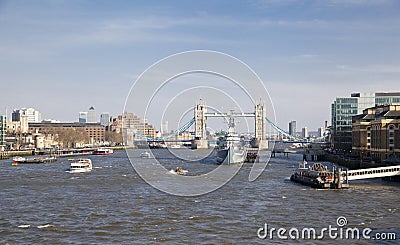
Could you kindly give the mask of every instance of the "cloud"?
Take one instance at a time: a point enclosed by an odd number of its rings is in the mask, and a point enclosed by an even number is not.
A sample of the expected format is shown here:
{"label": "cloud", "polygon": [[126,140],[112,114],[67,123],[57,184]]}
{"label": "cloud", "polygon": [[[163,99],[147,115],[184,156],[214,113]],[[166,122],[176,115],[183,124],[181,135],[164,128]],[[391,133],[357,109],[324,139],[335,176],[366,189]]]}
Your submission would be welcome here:
{"label": "cloud", "polygon": [[349,72],[354,72],[361,73],[359,72],[366,73],[400,73],[400,65],[376,65],[358,66],[360,67],[345,65],[337,65],[337,69]]}
{"label": "cloud", "polygon": [[395,2],[394,0],[329,0],[325,2],[329,5],[351,6],[371,6],[386,5],[391,4]]}

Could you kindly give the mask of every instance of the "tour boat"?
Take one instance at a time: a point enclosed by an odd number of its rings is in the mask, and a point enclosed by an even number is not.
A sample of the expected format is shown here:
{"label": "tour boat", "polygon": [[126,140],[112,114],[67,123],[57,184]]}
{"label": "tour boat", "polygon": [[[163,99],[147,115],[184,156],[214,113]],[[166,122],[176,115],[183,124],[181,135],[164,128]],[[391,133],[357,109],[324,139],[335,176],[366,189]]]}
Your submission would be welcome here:
{"label": "tour boat", "polygon": [[104,148],[99,148],[93,152],[93,155],[109,155],[113,154],[113,150],[112,149]]}
{"label": "tour boat", "polygon": [[[326,166],[320,163],[314,163],[311,167],[307,167],[307,162],[303,160],[303,163],[300,163],[298,169],[291,175],[290,180],[299,183],[310,186],[316,188],[325,189],[334,188],[337,186],[337,182],[340,181],[338,177],[338,172],[328,170]],[[342,186],[345,187],[349,187],[343,183]]]}
{"label": "tour boat", "polygon": [[78,161],[71,162],[70,169],[70,173],[79,173],[88,172],[92,170],[92,163],[90,159],[85,159],[81,158],[81,159],[76,160]]}

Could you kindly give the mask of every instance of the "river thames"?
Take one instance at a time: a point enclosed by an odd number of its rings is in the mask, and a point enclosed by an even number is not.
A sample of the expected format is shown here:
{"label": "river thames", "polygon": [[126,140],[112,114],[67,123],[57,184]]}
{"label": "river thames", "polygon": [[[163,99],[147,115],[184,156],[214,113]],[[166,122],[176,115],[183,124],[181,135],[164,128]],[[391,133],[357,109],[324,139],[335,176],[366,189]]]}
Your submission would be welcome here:
{"label": "river thames", "polygon": [[[87,156],[93,160],[94,170],[88,173],[72,174],[67,172],[70,163],[67,158],[61,158],[57,163],[43,164],[21,164],[16,167],[11,166],[11,160],[0,160],[0,239],[1,243],[18,244],[142,244],[158,242],[172,244],[202,243],[243,244],[266,243],[325,244],[351,243],[364,244],[398,244],[400,233],[400,183],[389,182],[378,179],[352,182],[349,189],[331,190],[318,190],[291,182],[288,178],[297,166],[302,156],[292,155],[288,158],[272,158],[268,166],[256,181],[248,182],[248,176],[252,164],[246,163],[235,177],[223,187],[210,193],[195,197],[180,197],[164,193],[153,188],[137,175],[124,151],[117,151],[111,156]],[[283,240],[276,235],[272,238],[260,239],[256,233],[267,224],[271,227],[288,229],[293,228],[301,229],[307,227],[319,230],[337,225],[337,217],[346,217],[347,227],[370,228],[375,232],[388,232],[397,234],[397,240],[378,241],[365,239],[349,241],[342,239],[332,239],[326,236],[317,241],[309,239]],[[180,162],[165,150],[153,150],[160,160],[168,169],[179,165],[195,174],[209,171],[217,167],[212,158],[197,162]]]}

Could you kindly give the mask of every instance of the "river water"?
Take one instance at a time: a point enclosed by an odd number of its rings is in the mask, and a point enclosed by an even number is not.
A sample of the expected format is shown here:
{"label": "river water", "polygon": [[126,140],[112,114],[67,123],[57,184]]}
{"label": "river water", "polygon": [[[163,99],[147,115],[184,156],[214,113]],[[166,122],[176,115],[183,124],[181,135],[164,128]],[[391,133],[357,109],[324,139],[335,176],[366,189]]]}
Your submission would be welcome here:
{"label": "river water", "polygon": [[[354,182],[349,189],[333,190],[319,190],[293,183],[287,179],[297,166],[302,156],[292,155],[288,158],[273,158],[260,177],[255,182],[249,182],[248,177],[252,164],[246,163],[232,180],[220,189],[207,194],[195,197],[180,197],[164,193],[153,188],[137,175],[124,151],[118,151],[110,156],[89,156],[92,160],[95,168],[91,173],[73,174],[66,172],[69,167],[68,158],[61,158],[57,163],[11,166],[11,160],[0,160],[0,242],[12,244],[143,244],[152,243],[185,244],[189,243],[256,244],[278,243],[313,244],[375,244],[400,244],[400,184],[379,180],[367,180]],[[347,219],[347,227],[369,228],[376,232],[388,232],[397,234],[397,240],[376,241],[364,239],[350,242],[343,239],[333,239],[327,236],[319,240],[304,239],[294,240],[282,240],[275,234],[272,238],[260,239],[256,232],[266,224],[270,227],[290,229],[314,228],[318,231],[330,225],[338,227],[337,220],[341,215]],[[154,150],[161,162],[168,168],[174,168],[178,163],[191,173],[201,173],[216,168],[212,158],[203,161],[186,163],[176,159],[164,150]]]}

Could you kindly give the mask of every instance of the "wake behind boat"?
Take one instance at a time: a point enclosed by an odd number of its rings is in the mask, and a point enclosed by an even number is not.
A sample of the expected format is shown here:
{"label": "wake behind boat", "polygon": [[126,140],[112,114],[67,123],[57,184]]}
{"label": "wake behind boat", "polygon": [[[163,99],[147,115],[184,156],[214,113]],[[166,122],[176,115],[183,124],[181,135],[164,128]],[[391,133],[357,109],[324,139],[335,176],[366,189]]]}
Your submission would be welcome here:
{"label": "wake behind boat", "polygon": [[186,170],[185,170],[179,167],[178,166],[175,170],[173,169],[172,168],[169,172],[173,174],[180,175],[188,175],[186,174],[190,171]]}
{"label": "wake behind boat", "polygon": [[85,159],[81,158],[81,159],[76,160],[78,161],[71,162],[70,169],[70,173],[79,173],[88,172],[92,170],[92,163],[90,159]]}
{"label": "wake behind boat", "polygon": [[221,164],[233,164],[242,163],[245,161],[247,154],[247,150],[239,136],[235,131],[235,127],[234,118],[230,117],[228,125],[228,132],[225,137],[220,139],[218,144],[217,151],[217,162]]}

